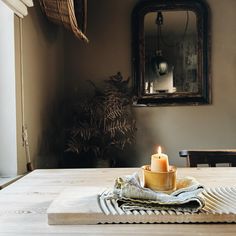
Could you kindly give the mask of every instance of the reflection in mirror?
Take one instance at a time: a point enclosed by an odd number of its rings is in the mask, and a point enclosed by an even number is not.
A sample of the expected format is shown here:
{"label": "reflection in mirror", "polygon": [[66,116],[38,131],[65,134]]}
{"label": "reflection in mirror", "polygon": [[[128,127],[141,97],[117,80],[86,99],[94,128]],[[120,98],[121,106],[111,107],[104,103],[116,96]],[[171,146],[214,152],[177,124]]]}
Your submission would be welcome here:
{"label": "reflection in mirror", "polygon": [[149,12],[145,15],[144,20],[145,48],[145,93],[159,93],[198,92],[198,85],[196,76],[197,74],[197,37],[196,16],[194,12],[190,11],[158,11],[156,12]]}
{"label": "reflection in mirror", "polygon": [[136,97],[134,105],[149,106],[162,105],[195,104],[193,105],[204,104],[209,104],[211,100],[209,72],[210,59],[209,42],[210,33],[209,22],[209,8],[205,0],[196,0],[192,1],[186,0],[157,0],[144,0],[138,2],[134,8],[132,14],[132,40],[133,52],[132,56],[133,72],[133,84]]}

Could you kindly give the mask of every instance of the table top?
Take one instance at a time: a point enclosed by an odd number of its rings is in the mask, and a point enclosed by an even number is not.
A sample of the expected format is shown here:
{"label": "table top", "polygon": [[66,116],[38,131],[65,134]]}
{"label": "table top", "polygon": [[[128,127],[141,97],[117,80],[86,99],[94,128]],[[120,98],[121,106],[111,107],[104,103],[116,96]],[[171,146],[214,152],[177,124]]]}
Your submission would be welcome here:
{"label": "table top", "polygon": [[[116,177],[134,173],[136,171],[140,171],[140,169],[134,168],[101,168],[99,169],[60,169],[36,170],[27,175],[0,191],[0,235],[8,236],[19,235],[25,236],[34,235],[60,235],[58,236],[78,235],[175,235],[236,235],[236,224],[143,224],[118,224],[96,225],[48,225],[46,211],[51,203],[65,188],[75,186],[96,186],[109,187],[113,186]],[[191,176],[194,177],[201,183],[207,187],[228,186],[236,186],[236,167],[219,167],[215,168],[178,168],[177,177]]]}

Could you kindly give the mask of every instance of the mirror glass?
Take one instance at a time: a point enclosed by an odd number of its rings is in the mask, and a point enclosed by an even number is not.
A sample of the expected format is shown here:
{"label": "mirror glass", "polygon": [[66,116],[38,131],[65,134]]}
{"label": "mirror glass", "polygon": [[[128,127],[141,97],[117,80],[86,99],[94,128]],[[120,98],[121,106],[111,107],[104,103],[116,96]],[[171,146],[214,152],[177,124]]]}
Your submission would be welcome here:
{"label": "mirror glass", "polygon": [[170,0],[163,0],[155,1],[152,0],[148,1],[141,1],[134,7],[132,15],[132,44],[133,82],[136,99],[134,105],[143,105],[152,106],[165,104],[169,105],[188,104],[192,104],[196,105],[203,104],[209,104],[211,101],[210,93],[209,64],[210,59],[209,46],[209,37],[210,33],[208,15],[208,6],[204,0],[197,0],[193,1],[183,0],[174,1]]}
{"label": "mirror glass", "polygon": [[145,48],[145,87],[144,93],[150,94],[151,93],[167,93],[190,92],[198,92],[198,85],[196,76],[197,74],[197,38],[196,15],[193,11],[158,11],[156,12],[150,12],[145,15],[144,20]]}

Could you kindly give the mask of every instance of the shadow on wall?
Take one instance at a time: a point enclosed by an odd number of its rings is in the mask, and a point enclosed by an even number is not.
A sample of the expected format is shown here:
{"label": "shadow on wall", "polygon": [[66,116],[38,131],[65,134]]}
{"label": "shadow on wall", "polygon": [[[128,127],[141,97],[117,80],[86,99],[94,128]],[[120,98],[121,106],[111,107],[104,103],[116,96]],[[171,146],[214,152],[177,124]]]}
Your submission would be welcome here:
{"label": "shadow on wall", "polygon": [[[34,25],[35,29],[37,29],[37,31],[42,31],[42,33],[37,33],[38,37],[42,36],[42,35],[47,38],[46,42],[50,42],[52,43],[58,40],[58,35],[62,27],[53,23],[47,19],[46,15],[43,12],[40,6],[40,5],[39,1],[34,1],[35,8],[29,8],[30,14],[32,18],[32,21]],[[36,11],[34,10],[37,9]],[[35,15],[34,13],[35,11]]]}
{"label": "shadow on wall", "polygon": [[90,152],[82,153],[79,155],[75,153],[69,152],[64,152],[60,162],[59,164],[59,168],[95,168],[118,167],[135,167],[134,163],[136,163],[135,158],[136,154],[135,153],[135,147],[129,147],[122,150],[123,151],[118,150],[112,154],[114,158],[115,159],[111,162],[107,162],[107,160],[99,160],[95,159],[93,153]]}
{"label": "shadow on wall", "polygon": [[[72,127],[74,122],[75,116],[78,120],[78,114],[75,113],[75,108],[78,104],[83,104],[84,100],[83,99],[84,96],[88,97],[92,95],[91,87],[83,87],[83,93],[78,90],[76,98],[70,99],[65,99],[62,101],[48,103],[41,117],[41,127],[43,127],[41,138],[38,142],[38,146],[39,148],[37,162],[33,164],[39,168],[84,168],[107,167],[132,167],[135,160],[135,145],[128,145],[122,150],[117,148],[113,149],[107,153],[111,158],[109,162],[104,159],[97,159],[92,151],[82,152],[79,154],[75,152],[71,152],[67,151],[68,147],[68,141],[70,138],[68,129]],[[98,138],[103,139],[100,135]]]}
{"label": "shadow on wall", "polygon": [[63,129],[64,114],[63,110],[64,105],[62,101],[60,102],[54,103],[50,106],[48,105],[41,117],[42,124],[41,127],[43,127],[41,138],[38,142],[39,151],[36,166],[39,168],[58,168],[59,164],[64,152],[64,127]]}

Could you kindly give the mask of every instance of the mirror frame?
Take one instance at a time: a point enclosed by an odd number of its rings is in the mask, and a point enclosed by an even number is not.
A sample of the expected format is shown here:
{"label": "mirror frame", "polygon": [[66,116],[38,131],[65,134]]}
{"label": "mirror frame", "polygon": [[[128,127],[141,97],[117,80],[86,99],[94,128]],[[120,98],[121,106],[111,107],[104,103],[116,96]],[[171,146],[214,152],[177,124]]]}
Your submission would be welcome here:
{"label": "mirror frame", "polygon": [[[134,8],[132,14],[132,67],[133,87],[135,96],[134,105],[139,106],[149,106],[172,105],[190,105],[211,104],[210,64],[210,50],[209,46],[210,38],[209,8],[206,2],[202,0],[193,0],[195,1],[183,0],[141,0]],[[156,94],[144,94],[145,59],[144,24],[144,17],[148,12],[161,11],[172,11],[176,10],[187,10],[195,12],[197,20],[197,29],[198,37],[197,41],[198,47],[198,72],[197,77],[198,83],[200,82],[198,93],[185,92]]]}

